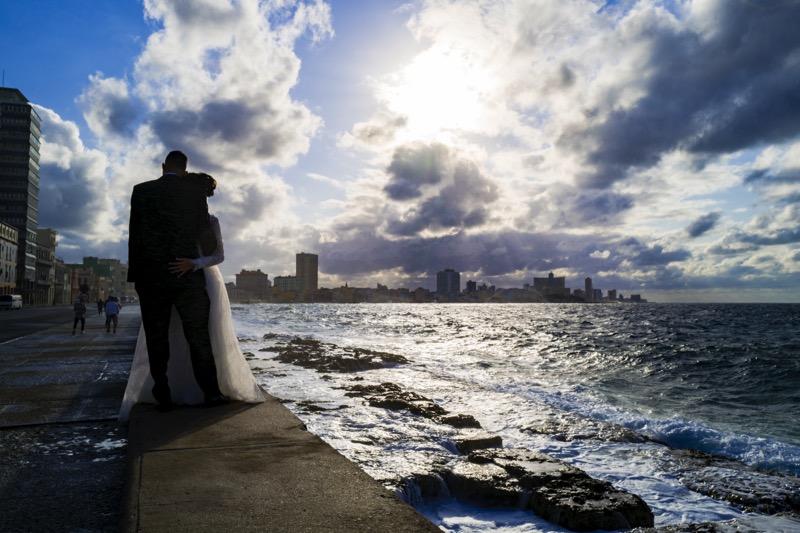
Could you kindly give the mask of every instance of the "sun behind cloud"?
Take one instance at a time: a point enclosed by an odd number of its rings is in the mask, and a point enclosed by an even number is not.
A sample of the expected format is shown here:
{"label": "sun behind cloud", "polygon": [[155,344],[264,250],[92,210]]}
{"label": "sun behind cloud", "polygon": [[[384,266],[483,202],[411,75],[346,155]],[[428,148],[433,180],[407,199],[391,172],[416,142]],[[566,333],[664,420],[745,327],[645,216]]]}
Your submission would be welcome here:
{"label": "sun behind cloud", "polygon": [[408,119],[403,134],[410,140],[446,140],[456,131],[478,131],[484,129],[484,122],[489,119],[487,105],[495,86],[492,75],[481,64],[480,58],[472,57],[467,51],[453,48],[432,47],[417,57],[385,83],[379,93],[391,111]]}

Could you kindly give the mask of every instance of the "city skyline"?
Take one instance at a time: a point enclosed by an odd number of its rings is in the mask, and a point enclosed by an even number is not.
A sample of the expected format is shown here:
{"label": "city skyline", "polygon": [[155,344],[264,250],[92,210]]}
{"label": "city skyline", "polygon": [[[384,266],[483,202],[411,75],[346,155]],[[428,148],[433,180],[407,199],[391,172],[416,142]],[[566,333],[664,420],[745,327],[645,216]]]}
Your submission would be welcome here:
{"label": "city skyline", "polygon": [[[0,45],[5,49],[3,86],[19,89],[32,103],[42,122],[39,227],[58,230],[58,255],[71,264],[86,255],[127,260],[127,218],[132,185],[158,176],[165,152],[175,148],[188,152],[190,168],[214,174],[220,184],[209,206],[221,221],[228,259],[220,266],[227,282],[242,268],[290,273],[294,249],[319,254],[320,286],[426,286],[445,265],[472,279],[503,287],[550,272],[576,281],[590,274],[596,286],[643,294],[654,301],[800,301],[800,122],[794,62],[800,43],[792,21],[800,17],[800,3],[714,0],[551,3],[510,0],[341,2],[301,1],[291,4],[212,0],[178,6],[165,0],[123,3],[101,0],[89,6],[34,0],[0,3]],[[93,32],[75,32],[79,24],[94,28]]]}

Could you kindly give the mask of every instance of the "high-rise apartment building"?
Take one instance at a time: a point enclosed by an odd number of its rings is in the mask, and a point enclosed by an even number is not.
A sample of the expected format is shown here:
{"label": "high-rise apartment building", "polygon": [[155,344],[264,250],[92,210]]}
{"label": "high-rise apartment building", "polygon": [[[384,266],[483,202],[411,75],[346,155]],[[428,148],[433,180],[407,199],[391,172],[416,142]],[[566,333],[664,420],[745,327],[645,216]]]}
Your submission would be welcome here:
{"label": "high-rise apartment building", "polygon": [[18,252],[18,237],[19,231],[14,227],[0,221],[0,294],[12,294],[16,293],[16,271]]}
{"label": "high-rise apartment building", "polygon": [[446,269],[442,271],[437,272],[437,293],[441,295],[447,295],[458,294],[460,291],[460,273],[455,271],[454,269]]}
{"label": "high-rise apartment building", "polygon": [[318,288],[318,255],[307,253],[298,253],[296,256],[296,276],[299,281],[301,289],[306,294],[315,292]]}
{"label": "high-rise apartment building", "polygon": [[25,96],[17,89],[0,87],[0,220],[18,230],[17,267],[16,291],[22,295],[25,302],[31,304],[35,295],[37,278],[36,274],[39,184],[39,157],[41,130],[41,120]]}

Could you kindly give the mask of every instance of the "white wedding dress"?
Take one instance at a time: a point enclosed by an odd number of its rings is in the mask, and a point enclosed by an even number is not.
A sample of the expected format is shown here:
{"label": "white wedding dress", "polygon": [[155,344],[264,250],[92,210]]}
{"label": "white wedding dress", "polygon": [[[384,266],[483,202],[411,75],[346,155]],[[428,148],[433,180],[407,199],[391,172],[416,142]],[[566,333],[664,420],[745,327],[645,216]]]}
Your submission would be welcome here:
{"label": "white wedding dress", "polygon": [[[218,220],[212,216],[211,221],[219,245],[213,256],[202,257],[194,261],[204,270],[210,302],[209,330],[220,390],[223,394],[231,399],[248,403],[259,403],[264,401],[264,397],[241,350],[233,326],[230,305],[223,279],[217,266],[224,258],[224,247]],[[204,394],[196,382],[193,374],[188,345],[183,334],[181,319],[173,306],[169,331],[170,355],[167,372],[172,400],[177,405],[195,405],[204,403]],[[119,414],[119,422],[125,424],[128,420],[130,411],[136,403],[157,403],[151,392],[154,384],[150,371],[144,329],[141,325],[126,389]]]}

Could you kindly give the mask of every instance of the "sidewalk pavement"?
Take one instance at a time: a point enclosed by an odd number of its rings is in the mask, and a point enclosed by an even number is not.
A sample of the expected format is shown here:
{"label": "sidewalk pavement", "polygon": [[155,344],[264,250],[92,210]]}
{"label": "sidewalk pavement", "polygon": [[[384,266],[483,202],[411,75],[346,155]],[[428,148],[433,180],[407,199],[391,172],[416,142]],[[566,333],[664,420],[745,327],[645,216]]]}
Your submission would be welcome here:
{"label": "sidewalk pavement", "polygon": [[[253,405],[234,403],[214,408],[187,407],[160,414],[151,405],[136,405],[130,416],[121,518],[122,532],[200,531],[319,532],[432,532],[441,530],[316,436],[308,432],[301,421],[272,396],[265,403]],[[89,321],[86,335],[71,336],[71,323],[53,328],[0,345],[0,428],[115,419],[122,396],[140,321],[137,306],[125,306],[116,335]],[[5,527],[26,520],[42,520],[15,508],[17,521],[4,520]],[[61,516],[83,512],[69,499],[58,512]],[[41,493],[39,502],[57,500],[59,494]],[[87,484],[97,481],[91,474],[78,478]],[[19,527],[12,530],[37,530],[33,527]]]}

